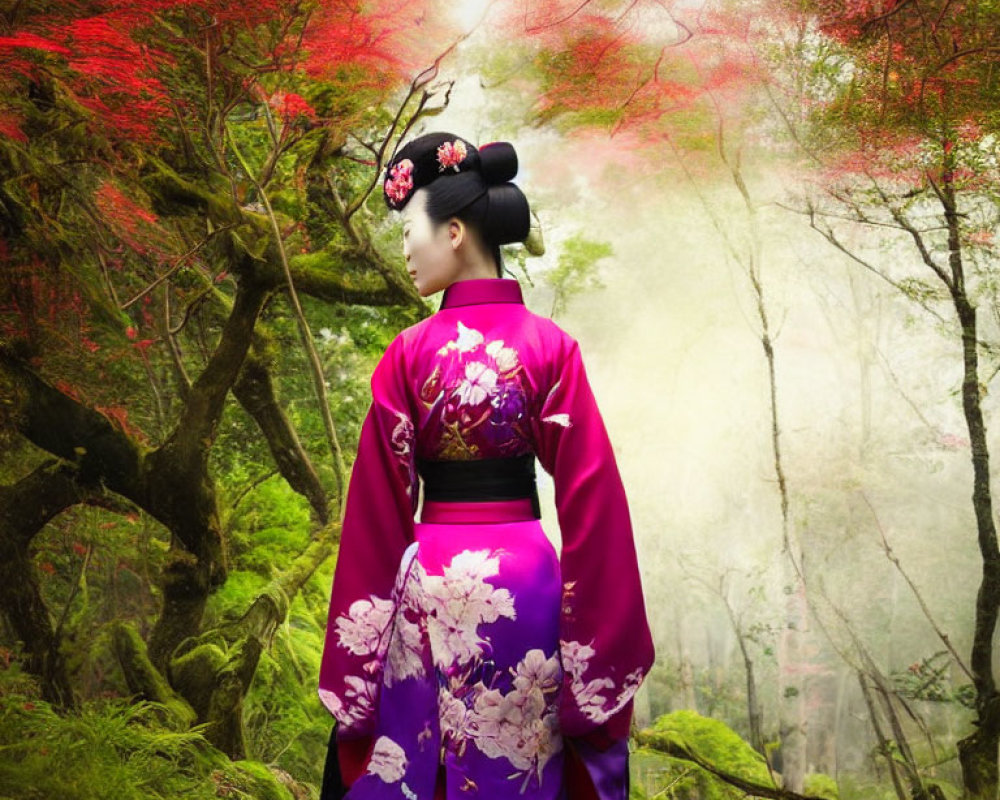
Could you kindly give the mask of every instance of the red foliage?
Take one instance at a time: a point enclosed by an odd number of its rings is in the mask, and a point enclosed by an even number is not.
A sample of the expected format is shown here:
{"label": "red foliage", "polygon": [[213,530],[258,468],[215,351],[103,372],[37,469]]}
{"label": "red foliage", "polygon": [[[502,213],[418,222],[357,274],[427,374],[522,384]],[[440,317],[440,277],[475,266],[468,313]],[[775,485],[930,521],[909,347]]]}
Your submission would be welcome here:
{"label": "red foliage", "polygon": [[24,143],[28,141],[27,135],[22,131],[20,126],[24,118],[14,113],[8,112],[5,117],[0,109],[0,135]]}
{"label": "red foliage", "polygon": [[387,79],[397,79],[423,67],[448,45],[449,30],[436,20],[430,0],[381,0],[364,6],[354,0],[324,0],[316,10],[302,40],[305,57],[302,66],[309,77],[340,82],[345,68],[355,71],[352,80],[371,87],[384,86]]}
{"label": "red foliage", "polygon": [[39,80],[39,67],[46,55],[58,57],[69,71],[63,84],[77,103],[93,113],[89,122],[95,130],[111,138],[129,138],[148,141],[159,140],[155,124],[168,113],[167,93],[155,74],[159,63],[165,59],[164,53],[154,53],[135,39],[135,12],[118,15],[112,10],[106,13],[72,18],[72,12],[83,13],[74,3],[67,3],[58,17],[38,17],[28,22],[36,30],[22,30],[0,40],[0,74],[5,75],[4,88],[11,89],[14,75],[30,80]]}
{"label": "red foliage", "polygon": [[[165,145],[173,117],[171,106],[184,109],[191,101],[170,88],[168,75],[176,65],[173,53],[186,48],[199,60],[207,39],[229,49],[237,38],[244,51],[237,61],[216,64],[216,69],[243,70],[238,78],[249,90],[262,73],[303,68],[306,76],[382,88],[427,61],[428,49],[444,45],[443,32],[428,24],[425,3],[406,0],[379,0],[365,4],[352,0],[321,0],[309,7],[281,0],[144,0],[135,3],[124,0],[67,0],[49,13],[27,18],[21,30],[0,39],[0,89],[16,96],[16,80],[38,80],[43,63],[49,74],[58,74],[72,99],[92,114],[89,122],[94,132],[111,139]],[[298,94],[288,94],[291,104],[279,109],[284,114],[314,118],[314,111]],[[0,135],[25,142],[20,126],[0,109]],[[172,27],[156,24],[156,16],[170,17]]]}
{"label": "red foliage", "polygon": [[619,163],[625,150],[633,148],[662,165],[665,145],[702,150],[726,116],[737,117],[751,94],[767,79],[753,52],[754,39],[760,35],[755,9],[732,3],[721,11],[651,0],[611,3],[577,0],[524,0],[504,24],[536,48],[535,64],[541,84],[535,109],[543,120],[558,118],[566,125],[606,131],[614,139],[606,156]]}
{"label": "red foliage", "polygon": [[285,121],[292,121],[301,116],[313,121],[318,117],[315,110],[300,94],[277,92],[267,99],[269,104]]}
{"label": "red foliage", "polygon": [[126,409],[120,406],[108,406],[94,405],[93,409],[101,414],[123,432],[137,441],[147,443],[148,439],[142,431],[132,426],[128,420],[128,413]]}
{"label": "red foliage", "polygon": [[119,187],[108,179],[100,183],[94,194],[95,204],[101,215],[102,220],[119,240],[139,256],[153,256],[159,261],[167,260],[172,251],[171,247],[170,234],[160,226],[156,214],[130,198]]}
{"label": "red foliage", "polygon": [[920,123],[940,114],[958,120],[973,109],[991,106],[983,92],[994,92],[992,76],[1000,62],[995,44],[1000,33],[1000,14],[985,5],[971,9],[968,3],[945,0],[931,0],[925,3],[907,3],[900,0],[819,0],[815,9],[820,30],[847,47],[862,69],[857,73],[862,89],[899,123]]}
{"label": "red foliage", "polygon": [[80,292],[53,273],[38,259],[34,258],[25,264],[5,267],[4,279],[6,291],[0,304],[0,335],[14,339],[19,338],[37,339],[41,337],[50,337],[55,348],[66,355],[97,352],[101,346],[90,337],[89,307]]}

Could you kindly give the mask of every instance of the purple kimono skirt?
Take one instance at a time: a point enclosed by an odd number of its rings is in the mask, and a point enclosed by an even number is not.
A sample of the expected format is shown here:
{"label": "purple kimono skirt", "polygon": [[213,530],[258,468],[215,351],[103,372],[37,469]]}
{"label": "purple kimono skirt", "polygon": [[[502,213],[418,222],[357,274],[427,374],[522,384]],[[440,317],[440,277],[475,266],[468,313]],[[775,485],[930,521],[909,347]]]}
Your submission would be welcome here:
{"label": "purple kimono skirt", "polygon": [[[559,633],[561,582],[558,554],[532,513],[530,500],[508,501],[459,503],[425,502],[421,522],[415,524],[416,541],[407,548],[398,572],[390,609],[368,609],[370,614],[390,613],[386,662],[377,699],[379,712],[366,769],[345,796],[350,800],[496,798],[521,797],[533,800],[577,800],[567,795],[566,744],[557,722],[564,667],[560,660]],[[579,740],[572,744],[602,800],[625,800],[628,796],[627,738],[620,738],[603,752]],[[588,654],[583,646],[577,662],[565,668],[583,668]],[[382,626],[362,627],[366,621],[359,618],[358,636]]]}

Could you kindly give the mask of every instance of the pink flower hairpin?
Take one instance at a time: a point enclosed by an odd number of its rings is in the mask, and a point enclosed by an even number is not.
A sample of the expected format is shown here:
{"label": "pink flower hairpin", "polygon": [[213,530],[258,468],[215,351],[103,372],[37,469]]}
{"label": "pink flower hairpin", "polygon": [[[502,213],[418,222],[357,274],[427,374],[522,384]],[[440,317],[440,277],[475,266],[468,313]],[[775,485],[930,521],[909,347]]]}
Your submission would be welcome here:
{"label": "pink flower hairpin", "polygon": [[460,140],[456,140],[453,142],[445,142],[437,148],[437,159],[440,165],[439,171],[443,171],[451,166],[456,172],[460,172],[459,165],[467,156],[467,149],[464,142]]}
{"label": "pink flower hairpin", "polygon": [[404,159],[390,169],[390,177],[385,182],[384,188],[386,195],[396,203],[402,202],[413,188],[413,179],[412,174],[414,165],[410,159]]}

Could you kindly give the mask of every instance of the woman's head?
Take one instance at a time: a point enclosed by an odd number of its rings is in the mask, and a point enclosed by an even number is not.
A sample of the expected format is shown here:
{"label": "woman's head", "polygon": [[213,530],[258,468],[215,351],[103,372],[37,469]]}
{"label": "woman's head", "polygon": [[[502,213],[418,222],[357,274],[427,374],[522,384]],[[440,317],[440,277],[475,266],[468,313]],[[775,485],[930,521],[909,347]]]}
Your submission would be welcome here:
{"label": "woman's head", "polygon": [[491,143],[478,149],[464,139],[447,133],[431,133],[414,139],[396,153],[386,170],[384,196],[388,207],[404,212],[404,252],[423,296],[441,290],[455,280],[467,277],[485,260],[499,277],[502,273],[500,245],[522,241],[529,235],[530,213],[527,201],[520,189],[510,181],[517,173],[517,157],[513,146],[505,142]]}

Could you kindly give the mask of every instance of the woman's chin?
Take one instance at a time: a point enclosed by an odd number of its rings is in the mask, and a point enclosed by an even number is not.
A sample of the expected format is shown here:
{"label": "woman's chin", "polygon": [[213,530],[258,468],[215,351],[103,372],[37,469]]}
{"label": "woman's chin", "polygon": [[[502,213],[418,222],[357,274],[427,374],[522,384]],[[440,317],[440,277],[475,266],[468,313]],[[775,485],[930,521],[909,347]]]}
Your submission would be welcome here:
{"label": "woman's chin", "polygon": [[416,279],[415,286],[418,292],[419,296],[425,298],[444,290],[447,286],[436,283],[425,283]]}

